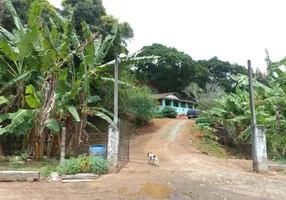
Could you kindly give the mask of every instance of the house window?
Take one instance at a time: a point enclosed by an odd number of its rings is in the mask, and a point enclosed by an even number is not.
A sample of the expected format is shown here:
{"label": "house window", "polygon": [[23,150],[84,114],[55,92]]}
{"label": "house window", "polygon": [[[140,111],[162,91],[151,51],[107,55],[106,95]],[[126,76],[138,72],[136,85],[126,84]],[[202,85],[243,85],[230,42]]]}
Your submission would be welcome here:
{"label": "house window", "polygon": [[179,102],[175,101],[173,103],[174,107],[179,107]]}
{"label": "house window", "polygon": [[171,106],[171,101],[169,100],[165,100],[166,106]]}
{"label": "house window", "polygon": [[162,100],[160,100],[162,99],[158,100],[158,105],[161,106],[162,106]]}

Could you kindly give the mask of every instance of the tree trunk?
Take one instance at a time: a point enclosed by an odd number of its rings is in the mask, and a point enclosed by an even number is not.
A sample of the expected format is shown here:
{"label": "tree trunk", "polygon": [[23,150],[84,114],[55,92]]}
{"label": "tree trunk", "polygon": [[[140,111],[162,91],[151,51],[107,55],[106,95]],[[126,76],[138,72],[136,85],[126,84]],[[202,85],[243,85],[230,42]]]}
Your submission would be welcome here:
{"label": "tree trunk", "polygon": [[20,80],[17,84],[17,94],[19,95],[18,98],[18,106],[20,109],[24,108],[25,104],[25,97],[24,93],[25,89],[25,84],[22,82]]}
{"label": "tree trunk", "polygon": [[30,146],[31,141],[30,137],[32,131],[33,133],[33,129],[32,129],[30,130],[23,135],[23,142],[22,151],[27,153],[30,154],[31,150],[30,148],[31,144]]}
{"label": "tree trunk", "polygon": [[2,143],[2,136],[0,136],[0,156],[4,156],[3,146]]}
{"label": "tree trunk", "polygon": [[[80,125],[80,127],[78,139],[78,148],[82,142],[82,139],[81,141],[83,133],[83,132],[86,126],[87,118],[87,116],[85,112],[82,112],[81,120]],[[81,100],[83,109],[84,111],[87,106],[86,97],[85,93],[81,93]]]}
{"label": "tree trunk", "polygon": [[50,158],[52,153],[53,144],[54,142],[54,137],[56,137],[52,134],[50,134],[49,137],[47,147],[47,157]]}
{"label": "tree trunk", "polygon": [[50,78],[49,83],[44,82],[43,86],[43,90],[45,95],[44,101],[40,109],[40,111],[36,119],[35,128],[35,133],[38,139],[37,138],[36,145],[36,151],[41,151],[36,153],[35,154],[35,160],[38,161],[42,158],[44,148],[43,133],[45,127],[45,123],[47,123],[48,122],[50,117],[50,113],[54,106],[56,94],[56,85],[57,81],[56,75],[52,75]]}
{"label": "tree trunk", "polygon": [[40,159],[43,158],[45,150],[46,134],[42,134],[42,136],[40,138],[39,142],[40,146],[39,147],[40,153],[39,151]]}
{"label": "tree trunk", "polygon": [[58,142],[59,154],[60,156],[61,150],[61,136],[62,135],[58,134]]}
{"label": "tree trunk", "polygon": [[74,132],[70,139],[69,143],[67,147],[67,151],[66,154],[69,155],[70,155],[72,146],[74,142],[75,134]]}
{"label": "tree trunk", "polygon": [[278,122],[280,120],[280,116],[278,115],[280,115],[279,111],[279,107],[277,104],[275,107],[275,120]]}
{"label": "tree trunk", "polygon": [[79,136],[78,141],[78,148],[82,142],[82,138],[83,132],[86,126],[87,119],[86,118],[86,114],[82,113],[81,121],[80,126]]}
{"label": "tree trunk", "polygon": [[40,161],[43,157],[44,156],[45,140],[45,134],[41,134],[43,135],[37,137],[37,139],[35,147],[36,147],[35,150],[35,158],[33,158],[37,161]]}
{"label": "tree trunk", "polygon": [[65,151],[66,137],[66,127],[63,127],[62,130],[62,141],[61,148],[61,152],[60,157],[61,155],[60,162],[61,163],[63,163],[65,158]]}
{"label": "tree trunk", "polygon": [[0,0],[0,22],[2,25],[3,16],[4,18],[5,4],[6,0]]}

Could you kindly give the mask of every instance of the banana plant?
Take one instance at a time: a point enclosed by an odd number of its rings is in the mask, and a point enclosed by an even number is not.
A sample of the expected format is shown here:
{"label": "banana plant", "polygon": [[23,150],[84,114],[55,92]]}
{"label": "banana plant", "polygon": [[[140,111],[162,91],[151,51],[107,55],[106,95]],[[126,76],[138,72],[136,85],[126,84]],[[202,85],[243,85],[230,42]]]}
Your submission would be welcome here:
{"label": "banana plant", "polygon": [[[7,97],[8,89],[16,88],[16,94],[11,96],[12,98],[1,111],[4,114],[0,115],[1,120],[6,126],[0,128],[0,134],[22,134],[30,130],[34,125],[34,120],[37,115],[38,111],[35,107],[39,107],[39,101],[35,102],[30,101],[33,94],[32,88],[30,86],[27,96],[27,104],[31,105],[38,103],[37,105],[31,106],[31,109],[24,109],[26,101],[25,94],[26,84],[31,76],[32,73],[38,73],[40,69],[39,54],[38,48],[40,43],[39,32],[37,28],[38,16],[41,15],[42,7],[39,0],[34,1],[31,5],[29,21],[28,21],[27,25],[23,25],[14,8],[10,0],[6,0],[6,10],[10,12],[14,22],[15,28],[12,32],[7,31],[5,28],[0,26],[0,57],[1,63],[0,67],[5,69],[4,70],[0,70],[5,72],[2,77],[7,81],[0,85],[0,94]],[[18,109],[16,112],[8,113],[10,107]],[[5,120],[9,120],[11,122],[7,125]]]}
{"label": "banana plant", "polygon": [[[90,85],[99,78],[98,69],[102,69],[108,65],[104,65],[103,60],[113,42],[116,34],[117,28],[113,28],[111,34],[103,39],[98,33],[92,33],[86,23],[82,21],[82,29],[84,41],[80,41],[73,27],[73,18],[67,19],[61,17],[46,1],[35,0],[31,6],[29,21],[27,26],[23,26],[14,9],[11,0],[8,0],[6,5],[13,15],[15,25],[17,29],[11,33],[3,28],[0,29],[0,37],[1,59],[7,66],[10,81],[0,89],[0,94],[15,83],[22,82],[21,91],[23,105],[25,101],[30,110],[23,109],[0,117],[4,120],[12,120],[12,123],[0,129],[0,133],[11,133],[18,128],[22,131],[17,131],[18,134],[23,133],[29,128],[21,128],[24,124],[25,119],[30,130],[33,126],[35,131],[34,136],[38,139],[35,143],[35,159],[38,160],[43,156],[43,150],[44,140],[43,133],[45,126],[53,132],[59,132],[64,118],[68,115],[74,116],[75,121],[81,122],[80,131],[78,139],[80,145],[83,134],[87,134],[85,130],[86,125],[96,129],[97,127],[87,121],[87,115],[94,115],[102,118],[112,124],[112,114],[104,108],[97,107],[97,102],[101,99],[90,92]],[[52,17],[49,22],[49,26],[41,17],[42,9],[46,9]],[[27,81],[32,71],[37,74],[37,85],[34,80],[27,85]],[[0,99],[3,105],[7,104],[7,99],[5,95]],[[78,67],[74,61],[75,56],[79,58],[80,62]],[[77,111],[81,111],[80,115]]]}
{"label": "banana plant", "polygon": [[[279,121],[277,121],[277,104],[282,111],[286,104],[286,97],[283,88],[280,84],[279,80],[281,76],[275,77],[268,77],[268,85],[265,85],[255,80],[253,80],[255,96],[255,103],[257,123],[263,125],[268,128],[267,132],[268,146],[271,149],[277,149],[281,155],[285,153],[285,128],[281,127],[286,127],[285,112],[279,112]],[[233,76],[231,77],[239,83],[236,89],[236,93],[227,95],[221,98],[216,101],[216,106],[207,112],[216,123],[220,123],[224,127],[225,127],[228,133],[235,141],[242,142],[250,142],[250,118],[249,97],[249,93],[246,91],[248,87],[248,77],[243,75],[239,76]]]}
{"label": "banana plant", "polygon": [[35,1],[31,6],[30,14],[30,18],[27,26],[24,26],[18,16],[10,0],[6,0],[6,6],[7,10],[11,13],[15,25],[15,29],[11,32],[0,26],[0,59],[2,62],[0,67],[4,68],[5,75],[9,77],[5,78],[10,81],[3,84],[0,89],[0,94],[3,94],[4,91],[13,86],[16,85],[17,91],[15,98],[19,98],[19,108],[23,108],[25,103],[24,93],[25,87],[25,82],[30,76],[32,71],[38,71],[40,62],[39,64],[37,57],[33,53],[39,41],[37,36],[38,32],[36,28],[36,22],[37,18],[35,15],[35,13],[41,14],[42,10],[39,6],[39,1]]}
{"label": "banana plant", "polygon": [[[111,123],[110,113],[106,110],[102,108],[93,107],[89,104],[100,98],[98,98],[90,94],[89,87],[90,86],[92,77],[96,76],[93,70],[95,69],[97,65],[101,64],[109,49],[115,37],[117,28],[114,27],[111,35],[109,35],[102,41],[101,36],[96,33],[92,33],[86,23],[82,21],[82,29],[84,41],[81,44],[73,28],[73,19],[67,20],[58,15],[52,8],[48,8],[51,15],[56,19],[56,23],[51,22],[52,30],[49,32],[48,26],[44,25],[44,29],[40,30],[43,38],[42,52],[52,52],[52,55],[43,55],[43,61],[49,66],[45,66],[43,76],[51,80],[56,80],[56,90],[52,85],[54,95],[49,96],[53,98],[46,98],[43,102],[48,102],[51,100],[57,103],[45,107],[50,109],[51,111],[55,106],[57,115],[62,116],[68,111],[72,114],[76,121],[81,121],[80,131],[78,140],[80,145],[81,138],[87,123],[87,114],[95,115],[104,119]],[[46,117],[39,120],[38,127],[44,128],[43,123],[49,120],[48,112],[43,109],[39,114],[39,118],[45,113]],[[73,58],[76,56],[81,60],[80,66],[74,66]],[[75,114],[79,108],[81,111],[81,120],[79,120],[78,114]],[[63,35],[59,30],[64,29]],[[53,124],[56,124],[53,119]],[[75,68],[79,69],[77,72]]]}
{"label": "banana plant", "polygon": [[6,120],[11,120],[10,124],[2,128],[1,126],[0,130],[0,136],[6,133],[20,135],[30,130],[33,126],[33,120],[35,116],[37,111],[35,110],[19,109],[17,112],[13,113],[6,113],[0,116],[0,123],[1,123]]}
{"label": "banana plant", "polygon": [[[79,56],[81,60],[81,66],[83,70],[85,79],[83,81],[83,91],[81,97],[82,113],[82,117],[79,137],[78,141],[80,143],[83,133],[87,134],[84,130],[85,126],[87,125],[93,128],[97,128],[95,126],[87,122],[86,117],[87,114],[94,115],[103,119],[110,123],[114,122],[109,118],[112,117],[112,113],[103,108],[100,108],[90,105],[90,103],[96,103],[94,102],[90,102],[91,99],[94,99],[90,92],[90,84],[94,83],[99,79],[106,81],[114,81],[114,78],[102,77],[100,76],[100,72],[110,67],[114,66],[115,61],[114,60],[107,63],[103,63],[104,58],[108,52],[109,49],[116,36],[117,31],[117,27],[115,26],[111,29],[111,34],[106,37],[103,41],[100,35],[95,39],[93,44],[91,43],[87,46],[84,52]],[[119,58],[119,62],[120,66],[127,65],[133,65],[142,62],[146,61],[155,60],[158,56],[141,57],[137,57],[135,55],[128,56]],[[88,26],[85,22],[81,22],[84,38],[87,42],[91,39],[93,35]],[[127,83],[119,81],[119,85],[120,84],[131,86]]]}

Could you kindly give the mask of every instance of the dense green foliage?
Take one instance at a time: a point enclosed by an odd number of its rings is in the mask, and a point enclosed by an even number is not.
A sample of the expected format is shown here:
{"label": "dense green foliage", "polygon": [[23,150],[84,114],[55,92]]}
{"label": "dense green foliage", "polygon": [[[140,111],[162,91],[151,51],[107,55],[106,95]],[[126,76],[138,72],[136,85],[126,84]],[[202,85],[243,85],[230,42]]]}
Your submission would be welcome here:
{"label": "dense green foliage", "polygon": [[161,117],[164,118],[176,118],[177,114],[177,113],[174,108],[170,107],[165,107],[162,111],[158,113],[158,115],[161,119]]}
{"label": "dense green foliage", "polygon": [[[135,123],[140,125],[148,123],[153,117],[154,111],[156,107],[156,103],[151,97],[151,91],[146,87],[137,87],[131,86],[136,83],[129,75],[129,73],[126,74],[122,72],[121,73],[120,79],[127,81],[120,84],[119,87],[119,116],[122,118],[128,119]],[[99,81],[95,87],[96,93],[102,96],[102,101],[98,104],[110,110],[113,110],[113,100],[114,96],[113,87],[113,82]]]}
{"label": "dense green foliage", "polygon": [[[58,9],[53,7],[57,12],[68,18],[72,15],[74,19],[73,22],[76,31],[78,35],[82,36],[82,28],[81,24],[83,20],[88,24],[92,32],[99,32],[104,37],[111,33],[113,25],[117,25],[118,29],[118,32],[112,46],[109,50],[107,55],[104,59],[107,61],[113,60],[116,52],[119,53],[128,53],[127,46],[127,42],[134,37],[134,33],[132,28],[128,22],[123,22],[119,23],[117,19],[112,16],[107,14],[101,0],[65,0],[62,2],[63,10]],[[34,0],[12,0],[15,10],[23,24],[27,24],[28,19],[29,15],[30,6]],[[0,24],[7,30],[12,31],[15,27],[13,21],[12,16],[9,10],[5,10],[4,16]],[[50,26],[49,18],[55,19],[48,11],[43,10],[42,16],[49,25]],[[48,0],[41,0],[46,2]]]}
{"label": "dense green foliage", "polygon": [[233,91],[237,82],[229,78],[233,74],[247,74],[246,68],[238,65],[222,61],[215,57],[209,60],[203,60],[195,61],[188,55],[174,48],[170,48],[160,44],[154,44],[151,46],[147,46],[143,47],[139,55],[144,56],[148,56],[153,55],[160,56],[160,58],[153,62],[143,63],[138,65],[135,72],[137,79],[147,81],[156,84],[160,93],[177,92],[181,94],[183,89],[184,89],[191,83],[197,84],[200,88],[204,88],[206,83],[217,83],[224,88],[226,92]]}
{"label": "dense green foliage", "polygon": [[[285,75],[285,70],[284,72],[278,67],[284,62],[283,60],[278,63],[272,63],[270,67],[271,71],[268,71],[267,78],[267,85],[263,84],[258,81],[254,80],[255,100],[256,118],[257,124],[262,125],[267,128],[267,146],[270,157],[283,158],[285,159],[286,153],[286,114],[285,110],[286,106],[286,86],[284,81]],[[243,75],[238,76],[232,76],[232,79],[238,82],[235,93],[226,94],[219,98],[217,98],[215,106],[201,114],[197,122],[204,126],[209,126],[213,127],[217,136],[227,138],[229,142],[242,150],[251,144],[250,121],[250,112],[248,86],[248,78]]]}
{"label": "dense green foliage", "polygon": [[108,167],[107,162],[106,160],[101,157],[88,157],[85,155],[81,155],[77,157],[79,158],[74,158],[74,157],[67,159],[57,167],[57,172],[61,175],[68,175],[80,173],[90,173],[101,174],[106,173]]}
{"label": "dense green foliage", "polygon": [[148,56],[153,55],[160,56],[160,58],[154,62],[139,64],[136,70],[136,76],[138,80],[146,80],[157,85],[160,93],[171,92],[180,92],[186,87],[190,80],[196,79],[196,83],[206,82],[210,79],[207,78],[207,70],[200,67],[196,67],[195,62],[190,56],[173,48],[169,48],[160,44],[154,44],[151,46],[143,47],[140,54],[142,56]]}
{"label": "dense green foliage", "polygon": [[117,19],[111,15],[107,15],[105,8],[104,8],[101,0],[65,0],[62,2],[63,8],[64,8],[62,12],[64,16],[68,16],[73,15],[74,21],[74,25],[76,30],[79,35],[82,35],[81,28],[81,22],[84,21],[88,24],[92,32],[99,32],[104,37],[110,33],[114,25],[117,25],[118,28],[116,36],[112,45],[108,52],[107,56],[105,58],[106,62],[114,59],[116,53],[128,53],[127,46],[127,41],[134,37],[134,33],[132,28],[128,22],[119,23]]}
{"label": "dense green foliage", "polygon": [[[0,135],[14,134],[24,135],[23,150],[35,155],[36,161],[42,158],[46,148],[49,156],[53,150],[52,146],[46,147],[46,132],[59,133],[62,127],[68,127],[70,123],[75,123],[77,132],[67,137],[70,144],[81,144],[83,139],[89,136],[85,126],[91,124],[87,121],[89,116],[96,116],[105,120],[109,123],[113,123],[111,112],[100,104],[101,98],[95,93],[94,86],[96,81],[113,81],[112,77],[106,80],[103,76],[113,77],[109,70],[114,65],[105,61],[114,45],[120,46],[133,33],[127,33],[133,29],[126,23],[120,24],[115,21],[109,23],[105,21],[103,25],[109,28],[103,33],[93,32],[88,24],[83,21],[74,21],[76,17],[72,12],[63,17],[46,1],[36,0],[30,4],[29,13],[25,7],[20,11],[26,14],[21,20],[18,15],[11,0],[8,0],[5,5],[13,23],[8,30],[0,26],[0,79],[0,120],[1,126]],[[119,61],[128,66],[129,58]],[[124,31],[125,36],[121,35],[118,30]],[[130,63],[137,63],[135,57]],[[28,144],[31,139],[34,144]],[[19,2],[25,4],[24,0]],[[91,125],[96,129],[96,125]]]}
{"label": "dense green foliage", "polygon": [[216,57],[213,58],[209,60],[200,60],[196,63],[200,66],[206,69],[207,69],[211,81],[210,82],[219,84],[222,88],[223,87],[226,92],[234,92],[237,81],[234,80],[230,78],[232,76],[230,75],[235,75],[240,74],[247,75],[247,70],[245,67],[235,64],[231,64],[228,62],[222,61],[220,60]]}
{"label": "dense green foliage", "polygon": [[151,98],[150,97],[151,93],[149,89],[144,87],[143,88],[139,87],[135,88],[130,88],[123,90],[121,90],[120,96],[121,102],[121,106],[127,110],[125,112],[130,114],[134,116],[134,119],[133,119],[136,124],[140,124],[140,125],[148,123],[153,117],[157,102]]}

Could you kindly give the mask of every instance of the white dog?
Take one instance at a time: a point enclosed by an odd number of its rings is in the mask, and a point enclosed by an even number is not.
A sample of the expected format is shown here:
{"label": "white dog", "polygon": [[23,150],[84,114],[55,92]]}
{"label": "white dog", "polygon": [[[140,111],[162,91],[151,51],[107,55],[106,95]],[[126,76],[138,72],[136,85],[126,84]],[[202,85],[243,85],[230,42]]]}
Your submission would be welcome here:
{"label": "white dog", "polygon": [[148,152],[147,155],[149,161],[147,162],[153,164],[158,167],[159,167],[159,160],[157,156],[158,155],[153,154],[152,152]]}

